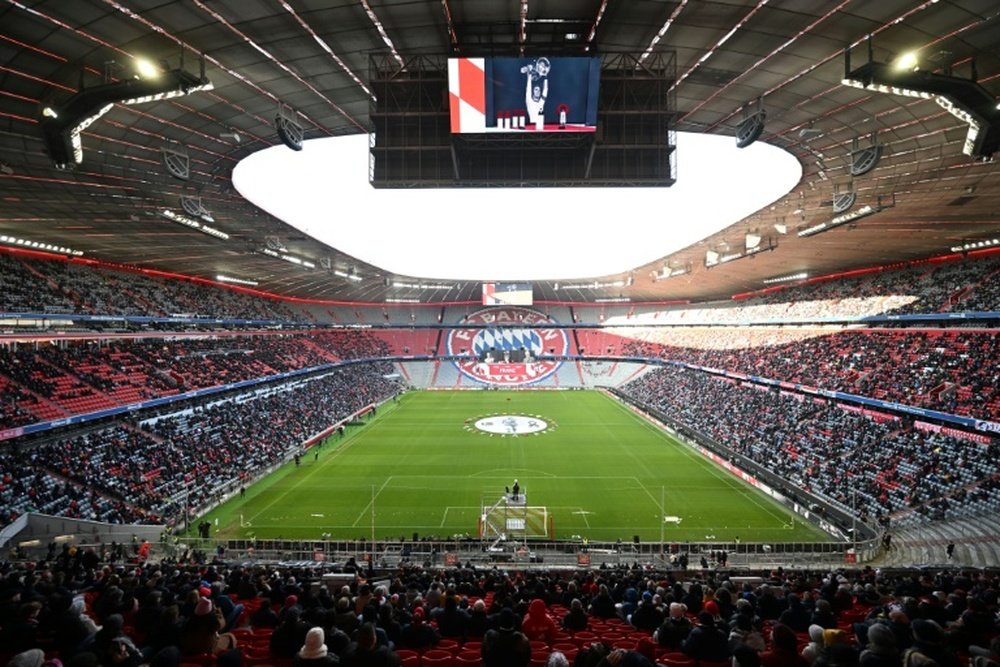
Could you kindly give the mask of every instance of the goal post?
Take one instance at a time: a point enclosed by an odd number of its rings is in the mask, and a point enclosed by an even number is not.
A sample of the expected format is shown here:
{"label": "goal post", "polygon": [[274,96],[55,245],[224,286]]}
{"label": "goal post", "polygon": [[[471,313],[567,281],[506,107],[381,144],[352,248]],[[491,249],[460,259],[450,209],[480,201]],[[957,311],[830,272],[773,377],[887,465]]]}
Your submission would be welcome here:
{"label": "goal post", "polygon": [[542,506],[510,503],[505,495],[491,503],[484,498],[478,524],[478,535],[480,539],[494,540],[552,539],[554,534],[554,521],[546,506]]}

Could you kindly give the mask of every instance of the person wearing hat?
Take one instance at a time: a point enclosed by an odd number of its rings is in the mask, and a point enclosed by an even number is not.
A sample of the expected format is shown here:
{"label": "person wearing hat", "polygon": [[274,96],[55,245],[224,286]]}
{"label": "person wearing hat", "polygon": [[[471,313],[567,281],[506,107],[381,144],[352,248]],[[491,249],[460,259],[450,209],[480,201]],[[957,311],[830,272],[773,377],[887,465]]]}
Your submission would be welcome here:
{"label": "person wearing hat", "polygon": [[505,607],[498,615],[497,628],[488,630],[484,636],[481,651],[484,667],[528,667],[531,657],[531,646],[529,641],[523,633],[517,630],[517,619],[512,609]]}
{"label": "person wearing hat", "polygon": [[328,648],[325,642],[325,634],[322,627],[313,627],[307,631],[304,643],[293,659],[293,667],[326,667],[339,664],[339,656],[329,652]]}
{"label": "person wearing hat", "polygon": [[198,655],[207,653],[215,655],[236,647],[236,637],[230,633],[222,633],[225,622],[220,610],[206,597],[201,597],[195,608],[194,613],[182,626],[180,634],[180,648],[185,655]]}
{"label": "person wearing hat", "polygon": [[859,667],[900,667],[900,652],[897,646],[895,637],[891,629],[885,623],[875,623],[867,627],[867,647],[860,653]]}
{"label": "person wearing hat", "polygon": [[[921,656],[934,662],[940,667],[960,667],[960,662],[955,652],[946,644],[946,634],[943,628],[935,621],[917,618],[911,622],[910,627],[913,638],[913,646],[907,650],[904,656],[904,664],[922,664]],[[921,654],[916,656],[910,654]]]}
{"label": "person wearing hat", "polygon": [[662,647],[670,649],[677,649],[688,636],[692,628],[692,622],[686,617],[687,607],[684,603],[672,602],[668,609],[668,616],[654,634],[654,640]]}
{"label": "person wearing hat", "polygon": [[816,624],[811,624],[808,630],[809,642],[803,649],[801,653],[802,655],[810,665],[814,663],[824,648],[824,628]]}
{"label": "person wearing hat", "polygon": [[653,593],[647,590],[643,592],[639,603],[636,609],[627,620],[634,628],[650,633],[661,625],[664,619],[664,614],[654,600]]}
{"label": "person wearing hat", "polygon": [[550,643],[558,630],[558,626],[549,614],[544,600],[537,598],[530,603],[528,612],[521,623],[521,630],[529,640],[539,640]]}
{"label": "person wearing hat", "polygon": [[440,641],[440,636],[437,630],[426,620],[425,611],[422,606],[417,606],[412,613],[410,623],[404,625],[400,633],[399,646],[416,650],[421,650],[433,647]]}

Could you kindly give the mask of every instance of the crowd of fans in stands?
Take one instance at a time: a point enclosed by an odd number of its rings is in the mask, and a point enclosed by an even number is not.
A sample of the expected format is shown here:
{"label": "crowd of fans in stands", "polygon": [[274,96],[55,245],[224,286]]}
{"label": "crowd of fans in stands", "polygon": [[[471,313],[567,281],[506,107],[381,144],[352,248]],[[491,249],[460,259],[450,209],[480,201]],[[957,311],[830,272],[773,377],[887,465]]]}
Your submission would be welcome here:
{"label": "crowd of fans in stands", "polygon": [[[679,324],[704,320],[725,324],[750,320],[779,321],[791,318],[830,318],[898,314],[953,312],[1000,311],[999,258],[992,257],[936,264],[928,263],[806,283],[737,302],[646,311],[639,318]],[[232,290],[134,272],[52,260],[30,260],[0,252],[0,312],[39,312],[108,315],[188,315],[204,318],[276,320],[286,322],[338,321],[329,312]],[[379,320],[411,325],[417,319],[412,311],[388,311]]]}
{"label": "crowd of fans in stands", "polygon": [[[663,572],[634,568],[564,571],[506,571],[468,567],[442,570],[402,567],[387,572],[359,571],[349,562],[343,569],[356,574],[349,584],[325,585],[321,569],[213,562],[198,565],[144,562],[131,552],[126,563],[116,558],[120,548],[106,552],[67,546],[29,567],[5,563],[0,588],[0,650],[15,667],[39,667],[46,656],[68,667],[177,666],[182,663],[224,667],[263,663],[299,667],[339,664],[393,666],[412,656],[478,656],[485,667],[526,667],[537,660],[550,665],[616,665],[647,667],[657,660],[666,664],[731,664],[741,667],[891,667],[921,665],[960,667],[970,658],[997,661],[998,577],[984,572],[882,573],[873,570],[809,572],[776,570],[739,577],[727,572]],[[376,576],[388,584],[371,583]]]}
{"label": "crowd of fans in stands", "polygon": [[16,448],[0,455],[3,488],[0,492],[0,523],[8,523],[26,510],[113,522],[177,522],[187,508],[194,511],[298,450],[306,440],[368,405],[376,404],[400,391],[397,383],[384,377],[388,369],[385,364],[374,363],[346,367],[318,377],[187,410],[143,423],[122,422],[20,451]]}
{"label": "crowd of fans in stands", "polygon": [[364,332],[318,331],[294,336],[269,334],[206,338],[119,340],[103,345],[88,343],[23,347],[15,349],[0,348],[0,414],[9,414],[13,426],[41,420],[54,409],[56,416],[88,412],[163,396],[333,363],[344,359],[381,357],[389,354],[386,343]]}
{"label": "crowd of fans in stands", "polygon": [[1000,479],[1000,460],[996,455],[997,441],[983,443],[910,427],[891,415],[866,415],[817,398],[737,382],[689,369],[666,367],[645,374],[622,388],[638,404],[657,410],[690,429],[704,435],[777,476],[847,510],[854,510],[873,521],[894,515],[914,513],[935,518],[954,516],[973,507],[981,512],[1000,508],[995,479]]}
{"label": "crowd of fans in stands", "polygon": [[950,413],[995,420],[1000,418],[1000,368],[988,360],[1000,358],[1000,337],[991,331],[944,331],[876,330],[827,333],[754,327],[750,329],[713,329],[695,328],[646,330],[645,340],[623,345],[627,353],[672,360],[912,405]]}
{"label": "crowd of fans in stands", "polygon": [[25,260],[0,252],[0,312],[36,312],[92,315],[187,316],[203,318],[253,319],[306,322],[309,318],[278,300],[254,296],[236,291],[137,273],[53,260]]}

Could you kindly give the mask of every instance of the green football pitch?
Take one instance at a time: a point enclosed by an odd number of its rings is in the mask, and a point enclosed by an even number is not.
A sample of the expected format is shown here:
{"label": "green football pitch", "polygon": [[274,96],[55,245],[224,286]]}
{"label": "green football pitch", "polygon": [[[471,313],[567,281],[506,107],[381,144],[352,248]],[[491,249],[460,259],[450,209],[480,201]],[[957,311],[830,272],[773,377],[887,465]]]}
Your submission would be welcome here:
{"label": "green football pitch", "polygon": [[483,503],[496,503],[517,478],[529,506],[541,508],[556,539],[585,538],[591,541],[631,540],[635,534],[645,541],[672,541],[826,541],[831,538],[639,416],[614,399],[598,391],[414,391],[380,408],[377,415],[302,455],[301,465],[286,465],[206,516],[216,527],[217,537],[273,539],[409,539],[413,534],[448,539],[456,535],[477,536]]}

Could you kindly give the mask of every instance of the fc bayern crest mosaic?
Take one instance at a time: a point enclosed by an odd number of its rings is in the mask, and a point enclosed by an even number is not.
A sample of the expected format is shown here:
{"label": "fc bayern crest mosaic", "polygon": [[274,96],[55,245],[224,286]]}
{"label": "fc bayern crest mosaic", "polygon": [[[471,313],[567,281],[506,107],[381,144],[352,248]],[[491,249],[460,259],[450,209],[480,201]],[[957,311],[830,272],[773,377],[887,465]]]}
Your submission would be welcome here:
{"label": "fc bayern crest mosaic", "polygon": [[462,320],[447,336],[448,355],[467,357],[454,362],[459,371],[467,377],[480,383],[503,386],[517,386],[536,383],[554,374],[562,363],[558,361],[540,360],[540,356],[564,356],[569,354],[569,339],[564,329],[552,327],[557,322],[543,313],[525,307],[508,306],[487,308],[474,312]]}

